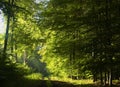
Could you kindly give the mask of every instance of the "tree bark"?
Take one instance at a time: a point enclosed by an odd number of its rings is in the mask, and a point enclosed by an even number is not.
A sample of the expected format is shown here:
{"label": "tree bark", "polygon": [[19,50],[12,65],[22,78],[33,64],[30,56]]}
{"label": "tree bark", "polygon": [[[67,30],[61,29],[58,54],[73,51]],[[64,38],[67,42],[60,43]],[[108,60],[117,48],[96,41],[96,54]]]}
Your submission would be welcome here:
{"label": "tree bark", "polygon": [[111,67],[110,73],[110,77],[109,80],[110,78],[109,82],[110,80],[109,84],[110,82],[110,87],[112,87],[112,69]]}
{"label": "tree bark", "polygon": [[23,63],[25,66],[26,62],[27,54],[26,50],[24,50],[23,57]]}
{"label": "tree bark", "polygon": [[100,74],[101,86],[103,86],[103,78],[102,71],[101,69]]}
{"label": "tree bark", "polygon": [[[15,53],[15,58],[17,64],[18,61],[18,57],[17,53]],[[17,45],[15,41],[14,45],[15,43],[15,52],[17,49]]]}
{"label": "tree bark", "polygon": [[96,82],[97,80],[97,75],[95,74],[93,74],[93,82]]}
{"label": "tree bark", "polygon": [[110,76],[108,71],[108,77],[107,76],[108,84],[110,84],[109,81],[110,83],[109,78],[110,78],[109,75]]}
{"label": "tree bark", "polygon": [[[7,25],[6,25],[6,33],[5,33],[4,48],[3,48],[3,58],[2,59],[3,62],[6,59],[6,50],[7,50],[8,36],[9,34],[10,17],[11,17],[11,13],[9,8],[11,7],[7,8]],[[8,4],[12,6],[14,2],[14,0],[11,1],[11,0],[8,0]],[[11,8],[12,8],[12,7]]]}
{"label": "tree bark", "polygon": [[106,73],[105,71],[105,77],[104,84],[106,87],[106,83],[107,79],[105,78],[107,78]]}
{"label": "tree bark", "polygon": [[[6,10],[8,10],[7,23],[5,36],[4,45],[3,54],[3,58],[5,56],[7,47],[8,37],[9,30],[10,18],[10,13],[9,9]],[[10,4],[10,0],[9,1],[8,3]]]}

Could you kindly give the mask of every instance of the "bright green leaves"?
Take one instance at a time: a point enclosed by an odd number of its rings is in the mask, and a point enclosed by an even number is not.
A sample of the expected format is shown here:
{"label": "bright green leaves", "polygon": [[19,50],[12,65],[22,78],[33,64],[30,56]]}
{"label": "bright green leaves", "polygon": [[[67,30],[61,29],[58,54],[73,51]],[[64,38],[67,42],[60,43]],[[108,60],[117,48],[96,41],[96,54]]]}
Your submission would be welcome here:
{"label": "bright green leaves", "polygon": [[[85,1],[81,0],[54,0],[50,0],[45,8],[45,10],[41,12],[42,16],[43,19],[41,20],[44,28],[48,29],[47,31],[55,32],[55,34],[48,34],[51,36],[46,41],[47,44],[44,46],[48,49],[47,50],[45,57],[51,54],[59,55],[60,56],[69,58],[71,61],[71,65],[82,69],[84,66],[84,70],[89,70],[93,73],[96,71],[100,71],[101,69],[100,65],[102,64],[106,67],[101,71],[103,72],[109,68],[109,62],[110,56],[112,52],[115,53],[111,50],[117,49],[110,44],[115,44],[119,43],[119,42],[118,38],[116,42],[114,42],[117,34],[116,30],[120,33],[118,29],[119,23],[117,19],[119,19],[118,14],[118,5],[119,1],[112,1],[112,2],[108,0],[98,0],[100,1],[94,0],[89,0]],[[93,67],[95,62],[97,67]],[[104,63],[107,63],[108,65],[104,65]],[[113,8],[117,7],[117,9]],[[83,62],[79,61],[84,61],[84,64]],[[118,4],[117,5],[117,6],[114,5]],[[78,65],[78,66],[75,65],[79,64]]]}
{"label": "bright green leaves", "polygon": [[[37,3],[33,0],[27,0],[29,1],[21,0],[17,0],[14,2],[14,6],[15,5],[22,8],[17,10],[13,7],[11,12],[14,11],[14,18],[11,23],[10,28],[11,26],[11,36],[13,36],[13,39],[11,39],[11,43],[13,41],[14,45],[17,45],[17,49],[14,52],[18,53],[19,57],[24,55],[24,52],[26,52],[27,56],[26,58],[30,58],[32,51],[36,59],[34,52],[37,47],[39,47],[38,53],[42,56],[43,60],[47,63],[47,66],[52,74],[54,75],[58,75],[58,73],[60,77],[62,75],[69,74],[66,72],[70,72],[69,75],[74,75],[85,74],[97,73],[98,74],[101,70],[101,74],[103,72],[108,72],[110,67],[112,63],[111,61],[115,62],[120,60],[119,59],[119,44],[120,40],[119,39],[120,35],[119,24],[119,6],[120,2],[119,1],[115,1],[109,2],[111,0],[89,0],[85,1],[81,0],[56,0],[44,1]],[[117,67],[120,64],[116,64]],[[68,67],[66,66],[69,65]]]}

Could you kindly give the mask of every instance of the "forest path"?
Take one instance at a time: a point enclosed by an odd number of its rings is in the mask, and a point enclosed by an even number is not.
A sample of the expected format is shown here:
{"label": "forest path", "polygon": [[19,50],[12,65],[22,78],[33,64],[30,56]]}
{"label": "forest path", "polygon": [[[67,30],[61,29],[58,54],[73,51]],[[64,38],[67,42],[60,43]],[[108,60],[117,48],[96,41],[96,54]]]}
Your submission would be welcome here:
{"label": "forest path", "polygon": [[[63,81],[55,81],[55,80],[51,80],[51,81],[50,80],[37,80],[35,81],[34,79],[32,82],[29,82],[30,84],[29,84],[30,86],[27,87],[102,87],[94,84],[82,84],[82,85],[75,85],[75,84],[72,84],[67,82],[63,82]],[[118,84],[113,85],[113,87],[120,87],[120,85]],[[103,87],[109,87],[109,86],[103,86]],[[33,83],[32,85],[31,83]],[[31,84],[31,85],[30,84]]]}
{"label": "forest path", "polygon": [[[22,81],[22,79],[20,82],[20,79],[17,83],[17,81],[10,81],[6,83],[5,84],[4,86],[0,85],[0,87],[102,87],[97,84],[96,85],[94,84],[85,84],[77,85],[70,83],[61,81],[49,80],[26,80]],[[120,83],[116,83],[113,87],[120,87]],[[110,87],[108,86],[102,86],[105,87]]]}
{"label": "forest path", "polygon": [[[36,80],[36,81],[34,80],[32,82],[31,81],[29,85],[30,85],[30,87],[79,87],[72,84],[70,83],[67,83],[67,82],[62,82],[62,81],[53,81],[52,79],[50,82],[49,80]],[[28,83],[29,83],[29,82]],[[31,84],[31,85],[30,84]]]}

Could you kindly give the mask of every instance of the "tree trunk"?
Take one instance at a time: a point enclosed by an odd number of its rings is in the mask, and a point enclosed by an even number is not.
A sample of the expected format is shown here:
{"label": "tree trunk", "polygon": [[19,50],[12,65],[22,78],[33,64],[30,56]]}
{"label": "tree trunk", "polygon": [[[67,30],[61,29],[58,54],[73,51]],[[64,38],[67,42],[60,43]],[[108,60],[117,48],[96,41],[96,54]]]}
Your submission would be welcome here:
{"label": "tree trunk", "polygon": [[[18,57],[17,53],[15,53],[15,58],[17,64],[18,61]],[[15,50],[17,50],[17,45],[15,41],[14,45],[15,43]]]}
{"label": "tree trunk", "polygon": [[[5,54],[6,54],[6,49],[7,49],[7,42],[8,42],[9,24],[10,24],[10,12],[9,9],[7,9],[8,11],[7,13],[8,13],[8,16],[7,17],[6,33],[5,32],[4,49],[3,49],[3,58],[5,57]],[[10,4],[10,0],[9,0],[9,2],[8,2]],[[4,60],[4,59],[3,60]]]}
{"label": "tree trunk", "polygon": [[109,78],[110,78],[109,75],[110,76],[108,71],[108,77],[107,76],[108,84],[110,84],[109,81],[110,83]]}
{"label": "tree trunk", "polygon": [[103,78],[102,71],[101,69],[100,74],[101,86],[103,86]]}
{"label": "tree trunk", "polygon": [[11,46],[11,50],[12,58],[14,58],[14,53],[13,55],[14,50],[14,46],[13,33],[13,27],[12,25],[11,34],[11,42],[10,40]]}
{"label": "tree trunk", "polygon": [[26,60],[27,56],[26,50],[24,50],[23,57],[23,64],[25,65],[26,64]]}
{"label": "tree trunk", "polygon": [[110,78],[109,82],[110,80],[109,84],[110,82],[110,87],[112,87],[112,69],[111,67],[110,73],[110,77],[109,80]]}
{"label": "tree trunk", "polygon": [[95,74],[93,74],[93,82],[96,82],[97,80],[97,75]]}
{"label": "tree trunk", "polygon": [[72,66],[71,68],[72,62],[72,56],[70,51],[70,56],[69,67],[69,73],[70,71],[69,75],[72,80]]}
{"label": "tree trunk", "polygon": [[105,78],[107,78],[106,73],[105,71],[105,77],[104,84],[106,87],[106,83],[107,79]]}
{"label": "tree trunk", "polygon": [[[6,58],[6,53],[8,40],[9,31],[10,19],[11,16],[10,7],[8,8],[7,9],[7,21],[6,30],[4,43],[3,54],[2,63]],[[14,2],[14,0],[10,1],[12,0],[8,0],[8,4],[12,6]],[[13,7],[11,7],[11,8],[12,8]]]}

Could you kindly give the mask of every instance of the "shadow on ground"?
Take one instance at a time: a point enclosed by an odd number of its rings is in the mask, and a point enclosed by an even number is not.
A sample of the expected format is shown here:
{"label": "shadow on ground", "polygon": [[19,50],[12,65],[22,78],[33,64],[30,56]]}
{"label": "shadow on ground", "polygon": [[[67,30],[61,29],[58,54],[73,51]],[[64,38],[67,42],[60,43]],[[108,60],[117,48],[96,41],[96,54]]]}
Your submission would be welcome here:
{"label": "shadow on ground", "polygon": [[[4,86],[1,86],[0,84],[0,87],[103,87],[101,86],[90,84],[78,85],[74,85],[70,83],[59,81],[55,81],[41,80],[20,80],[22,81],[19,81],[15,82],[17,81],[12,81],[6,82]],[[112,86],[115,87],[120,87],[120,85],[116,85],[118,86]],[[110,87],[108,86],[102,86],[105,87]]]}

